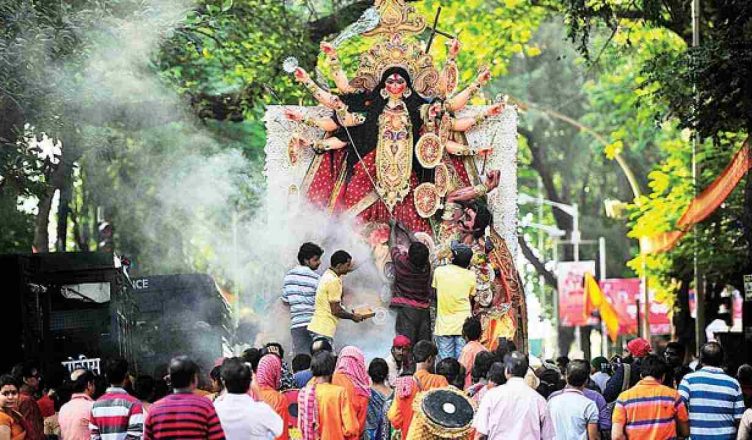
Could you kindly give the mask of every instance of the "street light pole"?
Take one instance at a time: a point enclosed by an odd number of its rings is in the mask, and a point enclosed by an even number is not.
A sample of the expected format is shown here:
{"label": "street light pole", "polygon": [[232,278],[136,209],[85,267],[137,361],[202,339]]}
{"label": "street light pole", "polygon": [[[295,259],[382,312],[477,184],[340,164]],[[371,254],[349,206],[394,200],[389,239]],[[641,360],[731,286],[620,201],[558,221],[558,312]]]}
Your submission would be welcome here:
{"label": "street light pole", "polygon": [[[705,334],[704,287],[702,277],[698,263],[698,255],[697,250],[698,244],[696,231],[697,227],[695,224],[693,238],[693,275],[695,288],[696,306],[695,332],[696,352],[699,355],[700,348],[705,341]],[[692,0],[691,10],[692,20],[692,47],[697,48],[700,44],[700,0]],[[699,182],[699,166],[697,158],[697,152],[700,141],[700,137],[696,127],[693,134],[692,151],[692,175],[693,179],[694,195],[697,196],[697,190]],[[695,86],[695,91],[696,95],[695,106],[699,106],[699,95]]]}

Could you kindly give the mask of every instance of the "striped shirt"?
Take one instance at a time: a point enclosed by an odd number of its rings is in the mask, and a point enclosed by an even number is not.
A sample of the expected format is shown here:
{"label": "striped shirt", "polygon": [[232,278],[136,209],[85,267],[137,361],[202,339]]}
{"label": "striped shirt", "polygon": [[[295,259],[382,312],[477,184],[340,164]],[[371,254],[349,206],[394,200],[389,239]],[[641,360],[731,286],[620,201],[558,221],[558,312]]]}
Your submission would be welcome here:
{"label": "striped shirt", "polygon": [[290,306],[291,320],[291,328],[307,327],[311,320],[314,312],[315,297],[320,275],[305,265],[299,265],[287,272],[284,278],[283,287],[282,301]]}
{"label": "striped shirt", "polygon": [[154,403],[149,409],[145,424],[144,435],[144,440],[160,439],[193,439],[224,440],[225,436],[215,409],[211,401],[205,397],[199,396],[189,392],[177,392]]}
{"label": "striped shirt", "polygon": [[732,440],[736,438],[736,422],[741,419],[745,409],[741,388],[737,380],[724,373],[721,368],[706,366],[698,371],[686,375],[680,383],[679,390],[682,399],[687,405],[689,411],[690,433],[693,440],[716,439],[728,439]]}
{"label": "striped shirt", "polygon": [[143,422],[144,416],[142,404],[138,399],[129,395],[122,387],[111,387],[92,405],[89,427],[91,434],[91,440],[110,440],[141,439],[143,434]]}
{"label": "striped shirt", "polygon": [[671,388],[664,386],[655,379],[649,377],[641,380],[633,387],[619,394],[613,411],[612,422],[624,425],[626,434],[629,439],[652,440],[668,440],[677,438],[676,421],[686,422],[688,418],[687,409],[678,392]]}

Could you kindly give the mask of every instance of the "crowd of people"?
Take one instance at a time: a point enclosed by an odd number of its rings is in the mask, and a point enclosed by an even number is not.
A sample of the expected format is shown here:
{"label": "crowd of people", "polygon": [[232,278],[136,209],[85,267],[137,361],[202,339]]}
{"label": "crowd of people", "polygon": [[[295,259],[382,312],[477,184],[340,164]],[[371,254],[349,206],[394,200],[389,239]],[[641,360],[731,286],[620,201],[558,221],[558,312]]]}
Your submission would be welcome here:
{"label": "crowd of people", "polygon": [[[697,363],[685,364],[685,346],[672,341],[658,354],[644,338],[629,340],[624,355],[611,358],[542,360],[521,351],[511,339],[499,338],[492,349],[480,342],[484,331],[482,321],[470,311],[476,277],[467,268],[473,253],[461,247],[454,250],[452,264],[430,269],[427,250],[417,244],[392,255],[397,264],[393,305],[398,309],[396,334],[383,356],[367,360],[363,351],[355,346],[334,347],[334,338],[339,318],[360,322],[367,319],[343,306],[343,276],[353,269],[352,257],[343,250],[331,254],[329,270],[318,276],[323,250],[315,244],[305,243],[298,254],[299,265],[285,276],[282,300],[290,306],[292,349],[285,357],[285,347],[277,341],[243,351],[242,356],[218,359],[208,372],[187,355],[173,357],[163,377],[135,376],[126,360],[117,358],[104,360],[101,373],[82,369],[69,372],[60,364],[41,375],[39,366],[31,362],[18,365],[11,373],[0,376],[0,440],[247,439],[359,440],[496,439],[705,439],[752,440],[752,366],[744,365],[731,375],[724,368],[724,350],[717,341],[702,345]],[[430,304],[436,304],[435,326],[430,311]]]}
{"label": "crowd of people", "polygon": [[[57,382],[56,371],[43,378],[34,363],[21,364],[10,374],[0,375],[0,439],[120,440],[125,439],[350,439],[375,440],[444,438],[485,439],[752,439],[752,366],[744,365],[732,376],[724,370],[724,350],[718,342],[709,342],[701,348],[699,362],[693,369],[683,363],[683,349],[671,342],[662,355],[655,354],[646,339],[631,339],[623,357],[568,360],[564,357],[542,361],[518,351],[512,342],[503,339],[495,352],[462,349],[459,358],[440,358],[438,346],[424,339],[413,344],[405,335],[396,336],[387,356],[367,361],[361,349],[347,345],[337,352],[326,338],[314,339],[306,352],[295,355],[289,368],[282,345],[275,343],[245,350],[242,356],[220,359],[208,374],[202,374],[198,365],[186,355],[171,360],[167,377],[155,380],[147,376],[132,376],[127,360],[115,358],[103,362],[103,374],[81,369],[68,374]],[[435,390],[445,390],[466,400],[473,411],[465,429],[436,434],[445,423],[430,416],[421,400]],[[478,334],[478,319],[468,317],[462,330],[470,340]]]}

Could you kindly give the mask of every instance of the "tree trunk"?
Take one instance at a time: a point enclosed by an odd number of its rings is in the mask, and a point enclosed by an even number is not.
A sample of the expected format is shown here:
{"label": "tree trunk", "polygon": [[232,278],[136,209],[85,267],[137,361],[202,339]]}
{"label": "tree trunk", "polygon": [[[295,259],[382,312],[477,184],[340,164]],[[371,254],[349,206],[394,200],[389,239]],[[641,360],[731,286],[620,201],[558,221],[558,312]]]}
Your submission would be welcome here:
{"label": "tree trunk", "polygon": [[38,206],[38,213],[35,221],[34,248],[39,252],[49,252],[49,236],[48,232],[49,216],[55,191],[63,187],[65,178],[71,165],[65,161],[67,161],[65,153],[65,145],[63,145],[63,152],[59,163],[50,173],[48,180],[48,184],[43,196],[40,199]]}
{"label": "tree trunk", "polygon": [[56,252],[63,252],[67,251],[67,240],[68,222],[70,211],[71,213],[70,205],[72,201],[73,185],[72,173],[73,167],[67,167],[65,174],[62,180],[62,185],[60,188],[60,195],[58,208],[57,229],[57,233]]}

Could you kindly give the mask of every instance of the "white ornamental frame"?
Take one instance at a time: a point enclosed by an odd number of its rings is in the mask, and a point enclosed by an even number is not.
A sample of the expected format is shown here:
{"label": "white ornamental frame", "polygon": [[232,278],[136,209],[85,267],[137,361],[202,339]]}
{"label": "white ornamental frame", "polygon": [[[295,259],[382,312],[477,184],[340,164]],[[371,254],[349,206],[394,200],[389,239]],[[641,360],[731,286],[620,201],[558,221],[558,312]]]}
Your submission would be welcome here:
{"label": "white ornamental frame", "polygon": [[[285,108],[301,111],[305,117],[316,118],[332,116],[331,110],[321,107],[310,107],[273,105],[268,107],[264,119],[266,125],[267,141],[265,148],[265,174],[267,182],[267,205],[270,218],[280,215],[288,215],[292,203],[299,203],[300,194],[293,191],[291,196],[291,188],[300,188],[314,156],[310,149],[299,150],[297,163],[293,166],[288,159],[288,143],[295,132],[308,139],[321,139],[325,132],[286,119],[283,112]],[[467,140],[471,147],[493,146],[493,152],[487,159],[486,170],[499,170],[501,174],[500,186],[488,196],[489,209],[492,213],[496,230],[506,241],[512,255],[516,255],[517,247],[517,147],[517,110],[509,106],[500,116],[487,119],[479,126],[467,132]],[[485,110],[487,106],[473,106],[465,109],[457,116],[464,117],[473,117],[480,112]],[[477,169],[481,171],[483,159],[476,158]]]}

